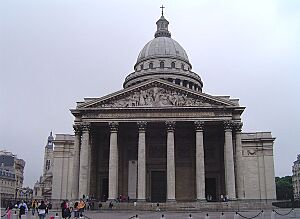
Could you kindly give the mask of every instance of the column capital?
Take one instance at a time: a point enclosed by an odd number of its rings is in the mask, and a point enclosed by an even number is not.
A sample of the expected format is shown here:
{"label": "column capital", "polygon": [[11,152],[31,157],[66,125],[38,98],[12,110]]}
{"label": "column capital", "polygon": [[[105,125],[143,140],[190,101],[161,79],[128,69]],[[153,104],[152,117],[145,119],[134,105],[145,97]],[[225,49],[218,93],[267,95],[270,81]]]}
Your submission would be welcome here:
{"label": "column capital", "polygon": [[73,129],[75,133],[75,135],[80,135],[82,131],[81,129],[81,125],[79,124],[74,124],[73,127]]}
{"label": "column capital", "polygon": [[241,122],[234,122],[233,127],[234,131],[237,132],[241,132],[242,130],[243,123]]}
{"label": "column capital", "polygon": [[145,131],[147,126],[147,122],[145,121],[138,121],[137,124],[139,132],[141,131]]}
{"label": "column capital", "polygon": [[176,122],[174,121],[166,121],[165,124],[168,132],[169,131],[174,131]]}
{"label": "column capital", "polygon": [[194,121],[195,130],[198,131],[203,131],[205,123],[204,121],[201,121],[197,120],[199,121]]}
{"label": "column capital", "polygon": [[226,120],[224,121],[223,122],[224,130],[227,131],[225,130],[232,131],[233,127],[233,123],[234,124],[231,120]]}
{"label": "column capital", "polygon": [[89,132],[91,127],[91,123],[87,122],[85,122],[81,124],[81,128],[82,132]]}
{"label": "column capital", "polygon": [[110,131],[113,132],[117,132],[119,127],[119,123],[117,122],[109,122]]}

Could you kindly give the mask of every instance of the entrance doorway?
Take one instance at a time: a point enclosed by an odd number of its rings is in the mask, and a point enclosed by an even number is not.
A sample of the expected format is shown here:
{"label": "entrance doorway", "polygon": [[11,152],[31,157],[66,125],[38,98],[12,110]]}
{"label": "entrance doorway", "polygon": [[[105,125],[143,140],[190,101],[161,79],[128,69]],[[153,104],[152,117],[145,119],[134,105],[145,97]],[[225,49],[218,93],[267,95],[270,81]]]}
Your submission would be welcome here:
{"label": "entrance doorway", "polygon": [[151,202],[155,203],[158,202],[166,202],[167,183],[166,176],[166,172],[164,171],[152,171],[151,174]]}
{"label": "entrance doorway", "polygon": [[100,186],[101,196],[101,201],[107,201],[108,197],[108,178],[101,178],[101,186],[100,184],[101,188]]}
{"label": "entrance doorway", "polygon": [[208,201],[217,201],[216,184],[216,178],[206,178],[205,181],[205,195]]}

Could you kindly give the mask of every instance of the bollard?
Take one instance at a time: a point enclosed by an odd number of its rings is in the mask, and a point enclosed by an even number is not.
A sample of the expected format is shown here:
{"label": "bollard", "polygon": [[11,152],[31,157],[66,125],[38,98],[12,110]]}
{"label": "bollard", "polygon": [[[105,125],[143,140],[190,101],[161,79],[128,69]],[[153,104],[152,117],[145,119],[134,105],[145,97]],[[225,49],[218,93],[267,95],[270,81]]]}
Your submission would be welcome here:
{"label": "bollard", "polygon": [[208,212],[205,217],[205,219],[210,219],[210,215],[209,217]]}
{"label": "bollard", "polygon": [[21,214],[21,219],[27,219],[27,218],[26,214],[22,215]]}
{"label": "bollard", "polygon": [[60,219],[60,216],[59,218],[58,213],[56,213],[54,218],[56,219]]}
{"label": "bollard", "polygon": [[272,210],[271,215],[271,219],[275,219],[276,217],[275,212],[276,211]]}
{"label": "bollard", "polygon": [[165,219],[165,217],[162,213],[161,219]]}
{"label": "bollard", "polygon": [[225,214],[222,212],[220,216],[220,219],[226,219]]}
{"label": "bollard", "polygon": [[135,219],[139,219],[138,215],[135,215]]}
{"label": "bollard", "polygon": [[297,217],[296,212],[293,207],[292,209],[290,218],[296,218]]}
{"label": "bollard", "polygon": [[188,219],[192,219],[192,215],[190,213]]}
{"label": "bollard", "polygon": [[16,210],[12,216],[12,219],[18,219],[18,216]]}
{"label": "bollard", "polygon": [[261,214],[261,219],[264,219],[264,211],[262,209]]}
{"label": "bollard", "polygon": [[239,216],[237,211],[234,215],[234,219],[239,219]]}

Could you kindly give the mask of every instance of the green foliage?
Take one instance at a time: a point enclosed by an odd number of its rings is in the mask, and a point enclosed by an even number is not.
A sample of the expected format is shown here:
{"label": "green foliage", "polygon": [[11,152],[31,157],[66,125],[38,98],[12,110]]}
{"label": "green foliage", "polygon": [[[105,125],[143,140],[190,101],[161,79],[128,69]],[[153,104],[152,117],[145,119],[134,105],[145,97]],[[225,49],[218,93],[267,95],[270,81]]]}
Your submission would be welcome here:
{"label": "green foliage", "polygon": [[276,184],[276,188],[277,200],[293,200],[293,192],[292,177],[290,176],[287,176],[283,177],[276,177],[275,180]]}

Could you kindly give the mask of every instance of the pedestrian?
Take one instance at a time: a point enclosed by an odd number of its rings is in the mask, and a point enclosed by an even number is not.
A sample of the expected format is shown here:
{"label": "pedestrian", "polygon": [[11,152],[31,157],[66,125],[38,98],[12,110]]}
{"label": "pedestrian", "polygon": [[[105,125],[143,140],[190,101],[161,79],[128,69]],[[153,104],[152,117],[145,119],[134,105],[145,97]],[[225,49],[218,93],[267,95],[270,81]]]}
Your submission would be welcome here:
{"label": "pedestrian", "polygon": [[6,213],[7,219],[11,219],[11,216],[13,207],[12,203],[9,203],[6,209]]}
{"label": "pedestrian", "polygon": [[100,210],[101,210],[103,205],[102,204],[100,200],[98,205],[99,209]]}
{"label": "pedestrian", "polygon": [[68,213],[67,215],[68,211],[67,209],[68,207],[67,202],[65,199],[61,204],[61,208],[62,218],[67,218],[68,217]]}
{"label": "pedestrian", "polygon": [[83,199],[80,199],[80,201],[78,205],[79,211],[80,218],[81,216],[82,218],[83,214],[85,207],[85,203]]}
{"label": "pedestrian", "polygon": [[19,210],[19,217],[20,219],[22,214],[23,215],[27,214],[28,210],[28,208],[25,202],[22,200],[18,206]]}
{"label": "pedestrian", "polygon": [[37,200],[36,199],[32,201],[31,207],[31,211],[33,216],[35,215],[35,210],[37,209],[38,205]]}
{"label": "pedestrian", "polygon": [[109,204],[109,208],[111,211],[113,207],[113,203],[111,201]]}
{"label": "pedestrian", "polygon": [[80,203],[76,202],[75,201],[73,212],[74,210],[74,219],[78,219],[79,217],[79,208],[78,204]]}
{"label": "pedestrian", "polygon": [[156,207],[156,211],[160,211],[160,206],[159,208],[160,205],[157,201]]}
{"label": "pedestrian", "polygon": [[38,206],[37,210],[39,218],[40,219],[44,219],[46,215],[46,212],[47,206],[43,200],[42,200],[40,205]]}
{"label": "pedestrian", "polygon": [[72,215],[73,209],[73,207],[69,207],[67,211],[68,217],[68,219],[70,219]]}

